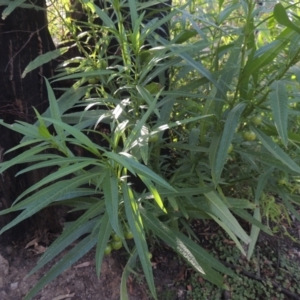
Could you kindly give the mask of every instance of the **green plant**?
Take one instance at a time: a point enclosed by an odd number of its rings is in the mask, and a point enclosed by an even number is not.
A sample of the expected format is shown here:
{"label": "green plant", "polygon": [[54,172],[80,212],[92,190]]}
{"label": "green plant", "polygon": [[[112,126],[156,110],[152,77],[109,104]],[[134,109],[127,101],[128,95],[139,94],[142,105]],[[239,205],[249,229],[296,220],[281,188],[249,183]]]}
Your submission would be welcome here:
{"label": "green plant", "polygon": [[111,243],[108,243],[104,251],[105,256],[106,255],[109,255],[110,254],[112,250],[112,246]]}
{"label": "green plant", "polygon": [[[14,220],[2,229],[1,233],[49,205],[62,204],[84,211],[81,217],[68,226],[42,257],[31,274],[51,260],[79,237],[83,237],[73,249],[38,282],[25,299],[32,297],[46,284],[96,245],[96,271],[99,277],[103,255],[112,233],[117,235],[130,255],[121,281],[121,299],[127,299],[126,281],[132,268],[139,259],[152,296],[156,297],[147,237],[163,241],[176,251],[206,279],[220,287],[226,288],[221,272],[235,277],[232,271],[224,267],[221,263],[192,240],[193,232],[186,219],[209,219],[216,222],[225,230],[241,252],[246,255],[242,242],[249,245],[247,256],[251,258],[260,229],[272,234],[261,222],[261,193],[275,192],[281,197],[285,207],[299,219],[299,214],[294,206],[300,204],[299,197],[288,187],[276,184],[282,171],[292,178],[299,175],[299,96],[297,90],[299,86],[299,10],[294,4],[286,7],[279,3],[263,12],[256,5],[256,1],[191,1],[180,6],[175,0],[171,11],[166,4],[162,20],[156,17],[157,9],[152,2],[130,0],[126,5],[118,1],[109,1],[101,8],[92,2],[80,2],[90,21],[84,24],[85,31],[78,33],[79,24],[67,27],[82,56],[64,63],[53,81],[74,80],[74,84],[57,99],[48,81],[49,109],[41,115],[36,111],[38,121],[34,125],[16,121],[12,126],[1,120],[0,124],[25,135],[17,149],[24,148],[23,154],[0,164],[0,173],[16,164],[29,164],[19,174],[46,167],[56,166],[57,170],[30,187],[18,197],[12,207],[1,211],[0,215],[15,211],[22,211]],[[29,65],[24,74],[62,53],[57,51],[40,56]],[[263,113],[264,123],[257,127],[247,123],[249,119]],[[236,217],[238,216],[251,224],[251,234],[247,234]],[[162,37],[156,32],[168,32],[164,25],[169,22],[171,38]],[[127,226],[132,233],[134,243],[126,243]],[[250,132],[244,142],[239,132]],[[227,152],[232,145],[236,151],[229,156]],[[240,193],[240,197],[231,197],[235,193]],[[80,148],[80,156],[74,150]],[[101,19],[100,25],[93,21]],[[244,192],[237,191],[241,185]],[[8,6],[13,10],[13,1]],[[169,137],[164,134],[167,129]]]}
{"label": "green plant", "polygon": [[247,141],[254,141],[256,138],[256,134],[252,131],[247,131],[243,132],[243,138]]}

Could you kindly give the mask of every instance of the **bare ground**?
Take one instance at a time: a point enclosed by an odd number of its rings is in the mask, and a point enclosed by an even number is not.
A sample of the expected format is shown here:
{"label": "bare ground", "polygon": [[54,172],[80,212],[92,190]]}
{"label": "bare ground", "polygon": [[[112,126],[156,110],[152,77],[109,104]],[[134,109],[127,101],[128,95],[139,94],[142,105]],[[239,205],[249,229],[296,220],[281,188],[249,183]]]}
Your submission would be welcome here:
{"label": "bare ground", "polygon": [[[115,251],[105,258],[102,265],[101,276],[97,278],[95,270],[95,253],[93,249],[71,267],[41,290],[32,300],[59,300],[63,299],[82,300],[88,299],[111,300],[120,299],[120,285],[123,268],[126,262],[126,251]],[[49,233],[42,234],[43,238],[35,233],[30,238],[26,238],[20,242],[0,243],[0,300],[22,300],[27,293],[50,268],[50,267],[60,260],[60,255],[30,277],[25,277],[35,266],[37,261],[49,243]],[[165,300],[168,293],[168,300],[175,300],[194,299],[189,296],[192,288],[187,282],[187,278],[193,274],[192,270],[180,262],[174,253],[166,247],[162,246],[153,250],[152,266],[159,300]],[[148,290],[142,271],[137,269],[135,274],[130,275],[127,284],[130,300],[145,300],[152,299]],[[196,234],[200,239],[201,246],[209,250],[208,242],[211,236],[216,234],[217,229],[215,225],[211,226],[199,221],[194,228]],[[300,268],[300,248],[298,244],[291,243],[288,250],[290,256]],[[263,235],[259,242],[260,247],[263,248],[265,243],[274,243],[274,250],[277,244],[278,237],[273,238]],[[293,231],[295,237],[299,238],[300,228],[298,224]],[[61,255],[67,254],[66,249]],[[285,299],[291,299],[288,295]]]}

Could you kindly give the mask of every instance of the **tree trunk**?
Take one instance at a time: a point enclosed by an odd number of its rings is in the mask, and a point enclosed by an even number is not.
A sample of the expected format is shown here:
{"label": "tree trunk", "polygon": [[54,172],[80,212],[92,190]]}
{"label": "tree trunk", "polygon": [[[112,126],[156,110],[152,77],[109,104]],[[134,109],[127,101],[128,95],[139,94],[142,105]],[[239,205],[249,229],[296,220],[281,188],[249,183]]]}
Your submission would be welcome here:
{"label": "tree trunk", "polygon": [[[20,120],[28,122],[33,122],[35,116],[32,107],[35,107],[40,113],[48,106],[47,95],[43,76],[47,78],[52,77],[54,68],[53,63],[46,64],[32,71],[23,78],[21,76],[26,66],[39,55],[55,49],[55,47],[47,27],[47,21],[46,10],[27,9],[23,8],[17,8],[4,20],[0,19],[0,43],[1,47],[0,64],[0,118],[8,123],[12,123],[16,120]],[[0,210],[10,207],[15,198],[36,180],[28,175],[15,177],[15,175],[23,166],[16,166],[0,174]],[[16,151],[3,156],[3,153],[19,143],[21,135],[3,127],[0,127],[0,161],[6,161],[18,154]],[[0,229],[11,220],[12,216],[0,216]],[[45,8],[45,0],[37,0],[34,5]],[[0,15],[3,12],[4,8],[0,6]]]}

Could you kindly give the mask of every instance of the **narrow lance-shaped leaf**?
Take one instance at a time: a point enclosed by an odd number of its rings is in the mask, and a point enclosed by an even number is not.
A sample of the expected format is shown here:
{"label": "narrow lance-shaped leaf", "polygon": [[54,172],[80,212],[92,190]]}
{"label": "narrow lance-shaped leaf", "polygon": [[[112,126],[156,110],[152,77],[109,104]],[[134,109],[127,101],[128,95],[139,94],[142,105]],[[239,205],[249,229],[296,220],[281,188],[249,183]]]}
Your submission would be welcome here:
{"label": "narrow lance-shaped leaf", "polygon": [[139,176],[146,185],[151,193],[152,193],[153,197],[160,209],[166,213],[167,213],[166,208],[165,208],[162,200],[160,195],[158,191],[152,182],[148,179],[143,176],[139,175],[141,176]]}
{"label": "narrow lance-shaped leaf", "polygon": [[9,168],[18,164],[20,164],[28,161],[26,160],[33,157],[38,153],[48,149],[49,148],[51,147],[47,146],[41,146],[39,147],[34,147],[24,152],[12,159],[11,160],[0,163],[0,173],[2,173]]}
{"label": "narrow lance-shaped leaf", "polygon": [[131,156],[127,153],[121,153],[123,159],[126,161],[135,172],[138,176],[141,175],[157,183],[157,184],[166,188],[169,190],[173,191],[177,191],[165,180],[150,169],[137,161]]}
{"label": "narrow lance-shaped leaf", "polygon": [[103,181],[103,188],[104,196],[105,200],[106,210],[108,214],[111,226],[118,236],[123,237],[122,231],[120,230],[119,225],[119,193],[118,180],[111,170],[109,170]]}
{"label": "narrow lance-shaped leaf", "polygon": [[[40,138],[40,135],[38,131],[38,127],[31,124],[25,123],[26,122],[17,121],[13,124],[9,124],[5,123],[1,118],[0,121],[0,125],[2,125],[13,131],[18,132],[25,136],[27,136],[34,139],[38,139]],[[37,140],[38,143],[39,140]]]}
{"label": "narrow lance-shaped leaf", "polygon": [[232,275],[233,273],[232,271],[227,269],[218,261],[198,245],[189,238],[179,232],[173,231],[144,209],[140,209],[145,223],[153,232],[156,235],[165,242],[176,251],[184,258],[206,279],[219,286],[223,286],[223,281],[221,276],[211,268],[219,270],[227,274]]}
{"label": "narrow lance-shaped leaf", "polygon": [[26,0],[13,0],[15,1],[10,1],[7,7],[3,10],[2,15],[2,20],[5,20],[8,15],[12,13],[15,9],[23,4]]}
{"label": "narrow lance-shaped leaf", "polygon": [[50,51],[44,54],[40,55],[28,64],[22,74],[22,78],[24,78],[28,73],[42,65],[54,59],[55,59],[63,54],[68,51],[69,48],[67,47],[62,47],[64,48],[60,48],[53,51]]}
{"label": "narrow lance-shaped leaf", "polygon": [[26,195],[35,190],[37,190],[44,185],[59,179],[70,174],[73,174],[78,171],[83,169],[91,164],[90,162],[81,162],[60,168],[58,171],[51,174],[45,177],[30,187],[20,195],[18,197],[16,200],[17,201],[22,198]]}
{"label": "narrow lance-shaped leaf", "polygon": [[251,240],[250,238],[242,228],[239,223],[229,210],[228,208],[222,200],[217,194],[217,193],[213,191],[204,194],[206,198],[208,201],[210,208],[210,212],[220,219],[224,224],[242,240],[246,243],[248,244]]}
{"label": "narrow lance-shaped leaf", "polygon": [[45,274],[42,278],[29,292],[25,297],[24,300],[29,300],[33,298],[41,289],[55,278],[77,261],[83,256],[90,250],[94,247],[97,241],[97,237],[96,232],[94,235],[90,235],[85,238],[81,241],[67,254],[56,264],[52,267],[50,271]]}
{"label": "narrow lance-shaped leaf", "polygon": [[[222,109],[227,100],[226,93],[230,90],[232,82],[233,81],[238,70],[240,70],[240,60],[241,48],[244,41],[244,37],[242,34],[236,41],[230,49],[230,54],[228,59],[224,67],[221,71],[221,75],[219,80],[218,81],[221,87],[224,92],[223,94],[218,90],[215,97],[218,101],[215,101],[214,105],[217,116],[220,116],[222,112]],[[223,99],[226,101],[221,101],[219,100]]]}
{"label": "narrow lance-shaped leaf", "polygon": [[270,104],[272,111],[274,120],[278,133],[281,138],[284,145],[287,146],[288,140],[288,133],[287,129],[288,119],[288,97],[285,84],[283,81],[279,80],[272,83],[271,88],[272,90],[269,95]]}
{"label": "narrow lance-shaped leaf", "polygon": [[245,107],[245,103],[240,103],[231,110],[228,115],[222,135],[220,142],[218,146],[218,150],[216,153],[216,157],[213,161],[212,170],[212,175],[215,185],[217,185],[219,181],[228,153],[227,152],[231,142],[237,126],[239,122],[240,117]]}
{"label": "narrow lance-shaped leaf", "polygon": [[91,232],[96,223],[96,220],[88,220],[87,215],[89,214],[85,214],[83,221],[78,219],[71,226],[64,230],[60,236],[55,240],[42,256],[39,260],[36,266],[30,272],[27,276],[28,277],[32,275],[55,257],[62,251],[72,244],[75,241],[83,235],[87,234],[87,233]]}
{"label": "narrow lance-shaped leaf", "polygon": [[112,232],[112,228],[110,223],[108,214],[106,213],[102,216],[101,220],[100,227],[98,235],[98,240],[96,250],[96,271],[98,278],[100,277],[101,267],[106,246]]}
{"label": "narrow lance-shaped leaf", "polygon": [[[50,85],[49,81],[45,78],[45,79],[47,90],[49,100],[51,117],[52,118],[60,122],[62,121],[61,119],[61,115],[57,101],[53,90],[51,86]],[[57,134],[60,139],[59,143],[59,145],[60,143],[65,151],[66,147],[64,136],[64,131],[62,127],[58,124],[53,123],[53,125]]]}
{"label": "narrow lance-shaped leaf", "polygon": [[214,78],[210,72],[210,71],[206,69],[203,65],[203,64],[198,61],[195,61],[191,56],[186,53],[177,54],[183,59],[197,71],[203,76],[209,80],[220,92],[225,98],[226,96],[226,92],[225,94],[224,90]]}
{"label": "narrow lance-shaped leaf", "polygon": [[253,127],[251,127],[251,129],[256,135],[261,142],[264,147],[276,158],[279,160],[291,170],[296,172],[300,175],[300,168],[294,160],[286,153],[279,147],[279,145],[274,142],[269,136],[265,135],[262,131],[257,128]]}
{"label": "narrow lance-shaped leaf", "polygon": [[265,66],[272,62],[273,62],[274,58],[278,56],[278,55],[287,45],[292,39],[296,37],[297,33],[288,28],[286,28],[277,38],[276,40],[258,49],[255,53],[253,58],[248,60],[242,74],[242,80],[246,80],[251,75],[258,71]]}
{"label": "narrow lance-shaped leaf", "polygon": [[95,145],[87,136],[74,126],[71,126],[61,121],[50,118],[44,118],[44,120],[54,124],[55,125],[59,126],[62,130],[64,130],[68,133],[72,135],[81,143],[88,148],[88,150],[97,156],[99,155],[99,151],[98,151],[96,146]]}
{"label": "narrow lance-shaped leaf", "polygon": [[244,255],[246,255],[245,251],[242,246],[241,244],[234,233],[221,221],[215,216],[213,214],[209,214],[208,212],[208,214],[220,227],[224,229],[229,236],[235,243],[237,247],[241,252]]}
{"label": "narrow lance-shaped leaf", "polygon": [[145,233],[137,202],[133,194],[131,189],[129,188],[125,182],[123,182],[122,188],[124,200],[126,214],[130,229],[132,231],[135,243],[137,250],[142,266],[146,279],[152,295],[156,299],[157,299],[152,270],[148,253],[149,253],[147,243],[145,237]]}
{"label": "narrow lance-shaped leaf", "polygon": [[17,224],[19,222],[29,217],[52,202],[56,202],[60,199],[69,199],[70,191],[72,191],[77,187],[87,183],[91,180],[96,178],[94,173],[88,173],[74,178],[69,180],[64,180],[56,182],[53,184],[44,188],[33,194],[19,203],[9,208],[0,211],[0,215],[3,215],[12,212],[25,209],[26,210],[16,217],[12,222],[7,225],[2,229],[0,234],[6,230]]}
{"label": "narrow lance-shaped leaf", "polygon": [[[42,197],[51,191],[52,188],[55,193],[56,189],[55,185],[64,182],[66,188],[70,187],[70,189],[66,189],[65,192],[55,199],[54,202],[65,201],[72,199],[76,197],[80,197],[91,194],[91,190],[94,191],[93,195],[95,195],[96,191],[92,188],[76,188],[79,186],[86,184],[90,185],[93,180],[101,181],[101,175],[98,176],[91,172],[92,173],[86,173],[82,175],[78,175],[72,179],[66,180],[61,180],[54,183],[42,189],[40,189],[31,195],[27,198],[23,200],[17,205],[16,204],[20,199],[18,198],[15,200],[12,207],[13,211],[28,208],[36,201],[39,201],[41,197]],[[88,189],[90,192],[87,192]]]}
{"label": "narrow lance-shaped leaf", "polygon": [[276,3],[278,4],[275,4],[273,12],[274,16],[274,17],[278,23],[296,31],[296,32],[300,33],[300,27],[296,26],[289,18],[287,14],[286,10],[281,3]]}
{"label": "narrow lance-shaped leaf", "polygon": [[130,257],[127,262],[123,271],[120,287],[120,300],[129,300],[128,296],[127,287],[127,280],[130,274],[131,269],[132,270],[136,263],[136,260],[138,252],[134,249],[133,253],[131,253]]}

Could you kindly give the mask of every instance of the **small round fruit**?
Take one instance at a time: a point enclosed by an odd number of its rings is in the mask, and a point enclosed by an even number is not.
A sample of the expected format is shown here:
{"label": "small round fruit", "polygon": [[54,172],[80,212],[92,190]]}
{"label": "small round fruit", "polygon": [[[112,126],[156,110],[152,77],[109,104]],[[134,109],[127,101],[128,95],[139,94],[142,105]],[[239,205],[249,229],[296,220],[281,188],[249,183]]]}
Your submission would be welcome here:
{"label": "small round fruit", "polygon": [[112,247],[110,243],[108,243],[104,251],[105,256],[106,255],[109,255],[111,253],[112,249]]}
{"label": "small round fruit", "polygon": [[150,261],[152,258],[153,257],[151,252],[148,252],[148,257]]}
{"label": "small round fruit", "polygon": [[123,247],[121,246],[123,245],[121,240],[119,241],[112,241],[111,244],[112,249],[117,250],[118,250]]}
{"label": "small round fruit", "polygon": [[158,141],[158,134],[155,134],[150,136],[148,141],[151,143],[154,143]]}
{"label": "small round fruit", "polygon": [[128,239],[132,239],[133,237],[133,233],[131,231],[127,231],[126,233],[125,231],[125,238]]}
{"label": "small round fruit", "polygon": [[281,178],[277,181],[278,185],[282,186],[286,186],[288,183],[287,184],[287,179],[285,178]]}
{"label": "small round fruit", "polygon": [[228,149],[227,152],[229,155],[231,153],[233,149],[233,145],[231,144],[230,144]]}
{"label": "small round fruit", "polygon": [[113,241],[117,242],[121,241],[121,239],[118,235],[114,234],[112,236]]}
{"label": "small round fruit", "polygon": [[259,126],[262,122],[262,117],[258,115],[254,116],[251,118],[251,123],[255,125],[255,126]]}
{"label": "small round fruit", "polygon": [[94,78],[89,78],[88,81],[89,84],[96,84],[98,82],[98,78],[96,77],[92,77]]}
{"label": "small round fruit", "polygon": [[254,141],[256,138],[256,134],[252,131],[248,130],[250,131],[245,131],[243,134],[243,138],[247,141]]}

